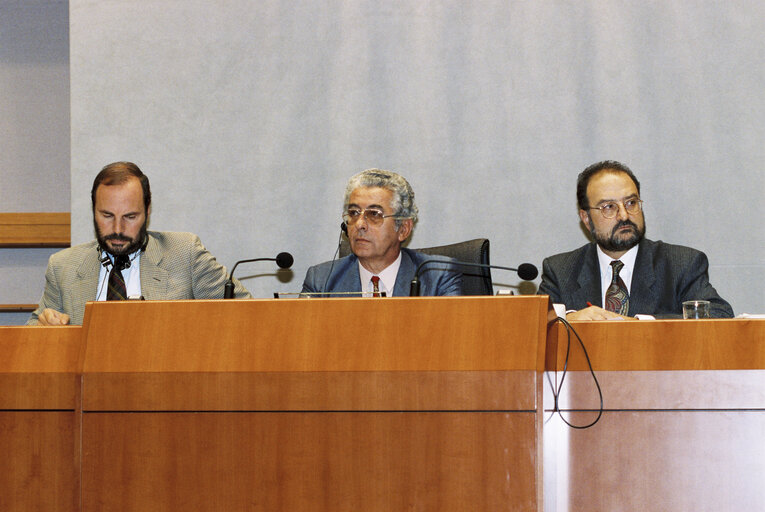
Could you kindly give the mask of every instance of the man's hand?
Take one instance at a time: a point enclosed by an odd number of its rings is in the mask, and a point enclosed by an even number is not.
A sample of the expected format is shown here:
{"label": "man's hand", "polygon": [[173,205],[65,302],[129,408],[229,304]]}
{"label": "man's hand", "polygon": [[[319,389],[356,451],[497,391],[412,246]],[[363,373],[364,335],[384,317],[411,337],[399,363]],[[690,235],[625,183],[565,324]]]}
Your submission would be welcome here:
{"label": "man's hand", "polygon": [[62,313],[49,308],[44,310],[38,317],[39,325],[46,326],[68,325],[70,321],[69,315]]}
{"label": "man's hand", "polygon": [[574,312],[566,314],[566,321],[579,320],[636,320],[636,318],[620,315],[597,306],[591,306],[584,309]]}

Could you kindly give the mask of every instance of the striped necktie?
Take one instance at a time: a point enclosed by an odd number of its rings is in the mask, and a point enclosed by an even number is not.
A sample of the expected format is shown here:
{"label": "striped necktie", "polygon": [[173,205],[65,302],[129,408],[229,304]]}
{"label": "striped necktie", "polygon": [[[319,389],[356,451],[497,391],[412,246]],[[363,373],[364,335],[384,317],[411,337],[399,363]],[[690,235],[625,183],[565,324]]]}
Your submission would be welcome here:
{"label": "striped necktie", "polygon": [[107,301],[118,300],[125,300],[127,296],[125,281],[121,271],[129,265],[129,261],[127,256],[122,255],[116,257],[108,279],[107,297]]}
{"label": "striped necktie", "polygon": [[373,286],[373,297],[381,297],[379,286],[380,277],[378,276],[372,276],[371,279]]}

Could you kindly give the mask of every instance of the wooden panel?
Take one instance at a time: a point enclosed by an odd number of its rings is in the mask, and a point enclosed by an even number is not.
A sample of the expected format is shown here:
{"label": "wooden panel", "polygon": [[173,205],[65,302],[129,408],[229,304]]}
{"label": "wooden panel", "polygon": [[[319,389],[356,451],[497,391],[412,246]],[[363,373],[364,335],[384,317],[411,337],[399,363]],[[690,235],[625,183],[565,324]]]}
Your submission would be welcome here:
{"label": "wooden panel", "polygon": [[75,409],[75,398],[78,394],[78,362],[81,346],[82,327],[0,327],[0,409]]}
{"label": "wooden panel", "polygon": [[[588,430],[576,431],[561,427],[557,417],[549,424],[558,423],[558,438],[554,447],[560,468],[557,484],[546,488],[550,510],[619,510],[706,511],[765,510],[765,486],[763,480],[765,473],[765,411],[703,411],[681,412],[647,411],[607,412],[596,426]],[[589,417],[581,413],[569,415],[574,422],[586,423]],[[546,425],[546,436],[552,435]]]}
{"label": "wooden panel", "polygon": [[[713,319],[709,320],[668,320],[625,322],[572,322],[573,326],[584,342],[596,371],[625,370],[709,370],[765,369],[765,319]],[[566,330],[560,323],[552,328],[553,335],[548,338],[548,355],[557,354],[557,361],[548,357],[547,370],[563,369],[566,350]],[[572,346],[569,370],[583,370],[587,368],[583,353],[576,340],[572,334]]]}
{"label": "wooden panel", "polygon": [[[546,510],[632,510],[644,508],[674,511],[765,510],[765,492],[761,480],[765,470],[765,321],[733,319],[729,320],[685,320],[638,322],[578,322],[573,324],[584,341],[601,384],[605,411],[599,422],[589,429],[576,430],[566,427],[558,416],[546,412],[544,481]],[[594,419],[598,405],[597,393],[578,343],[574,340],[566,383],[559,402],[565,419],[580,426]],[[548,342],[548,367],[564,368],[565,336],[556,325]],[[546,384],[545,409],[552,409],[550,384]],[[546,376],[553,382],[557,374],[551,372]]]}
{"label": "wooden panel", "polygon": [[0,409],[17,410],[39,409],[46,410],[74,410],[76,406],[76,396],[78,396],[79,378],[74,372],[67,373],[31,372],[29,373],[0,373]]}
{"label": "wooden panel", "polygon": [[0,213],[0,247],[68,247],[70,243],[70,213],[66,212],[59,213]]}
{"label": "wooden panel", "polygon": [[0,313],[9,313],[32,312],[37,308],[38,304],[0,304]]}
{"label": "wooden panel", "polygon": [[85,322],[89,343],[84,369],[86,373],[121,372],[164,372],[383,371],[445,371],[542,370],[544,354],[544,340],[548,307],[548,297],[527,296],[523,297],[468,297],[392,298],[376,301],[353,299],[283,299],[277,300],[139,301],[87,303]]}
{"label": "wooden panel", "polygon": [[79,381],[77,370],[82,331],[81,327],[0,327],[0,429],[0,510],[7,511],[49,510],[54,511],[71,511],[79,509],[79,462],[78,443],[79,422],[76,410],[79,394]]}
{"label": "wooden panel", "polygon": [[74,372],[78,361],[81,339],[83,332],[81,326],[43,327],[20,327],[0,327],[0,372]]}
{"label": "wooden panel", "polygon": [[538,377],[543,368],[548,301],[546,297],[439,297],[374,300],[326,299],[88,303],[84,323],[88,343],[83,365],[83,501],[85,510],[243,510],[537,510],[541,505],[541,466],[537,457],[541,430],[541,388]]}
{"label": "wooden panel", "polygon": [[[604,395],[604,407],[609,410],[631,410],[746,409],[765,408],[765,370],[646,371],[601,371],[596,374]],[[598,395],[590,372],[575,371],[567,374],[559,403],[560,409],[597,409],[599,405]],[[545,397],[545,404],[552,405],[551,395]],[[550,393],[550,387],[546,386],[545,392]]]}
{"label": "wooden panel", "polygon": [[534,413],[162,413],[136,414],[91,413],[83,416],[83,502],[85,511],[134,511],[159,510],[368,511],[431,510],[446,511],[536,511],[534,428]]}
{"label": "wooden panel", "polygon": [[72,411],[65,412],[19,411],[0,411],[0,509],[4,512],[52,511],[71,512],[79,509],[78,468],[76,463],[75,448],[76,414]]}
{"label": "wooden panel", "polygon": [[308,411],[367,410],[536,410],[536,371],[431,372],[337,372],[127,373],[89,374],[84,383],[83,410],[152,411],[205,411],[304,410]]}

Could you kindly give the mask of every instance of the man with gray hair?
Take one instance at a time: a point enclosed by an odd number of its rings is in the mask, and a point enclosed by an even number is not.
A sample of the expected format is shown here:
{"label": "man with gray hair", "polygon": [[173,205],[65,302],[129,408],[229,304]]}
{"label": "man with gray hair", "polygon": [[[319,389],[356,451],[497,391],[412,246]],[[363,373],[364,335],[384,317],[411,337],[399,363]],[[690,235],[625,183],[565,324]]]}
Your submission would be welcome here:
{"label": "man with gray hair", "polygon": [[352,294],[368,296],[408,296],[410,283],[419,265],[426,260],[435,259],[442,260],[446,265],[435,264],[425,267],[425,272],[420,276],[422,295],[461,295],[462,278],[460,273],[447,268],[451,258],[427,255],[400,247],[411,233],[418,216],[418,209],[414,201],[414,193],[409,183],[401,176],[393,172],[379,169],[368,169],[351,177],[346,188],[343,213],[343,228],[348,237],[352,254],[338,260],[323,263],[309,268],[303,284],[303,293]]}

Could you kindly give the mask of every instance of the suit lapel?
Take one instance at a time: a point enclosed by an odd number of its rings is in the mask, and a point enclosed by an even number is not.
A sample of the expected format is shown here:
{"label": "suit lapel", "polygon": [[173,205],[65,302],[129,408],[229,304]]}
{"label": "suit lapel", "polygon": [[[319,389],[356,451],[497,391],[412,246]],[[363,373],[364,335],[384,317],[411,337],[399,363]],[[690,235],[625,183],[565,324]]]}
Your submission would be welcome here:
{"label": "suit lapel", "polygon": [[[411,255],[406,249],[401,249],[402,257],[401,262],[397,274],[393,292],[393,296],[400,297],[406,297],[410,295],[410,284],[416,270],[414,261]],[[425,295],[424,290],[420,294]]]}
{"label": "suit lapel", "polygon": [[141,292],[146,300],[160,300],[168,297],[168,271],[159,266],[163,259],[163,255],[155,238],[153,238],[150,234],[146,249],[142,255],[140,261],[140,270]]}
{"label": "suit lapel", "polygon": [[360,276],[358,268],[358,260],[355,255],[351,255],[338,261],[339,265],[334,269],[329,281],[326,289],[330,291],[345,292],[360,292],[362,289],[360,280]]}
{"label": "suit lapel", "polygon": [[650,314],[658,310],[659,295],[653,290],[656,279],[653,265],[654,255],[654,246],[646,240],[642,240],[639,246],[635,262],[630,289],[630,309],[629,313],[631,316],[638,313],[645,313]]}
{"label": "suit lapel", "polygon": [[[86,256],[82,261],[77,270],[77,279],[71,293],[71,308],[73,313],[72,318],[75,323],[82,324],[84,316],[85,304],[88,301],[95,301],[98,295],[100,267],[99,253],[96,249],[94,244],[94,249],[86,251]],[[103,286],[107,286],[104,281]]]}
{"label": "suit lapel", "polygon": [[582,266],[577,279],[578,289],[571,292],[574,302],[573,304],[566,304],[568,308],[581,309],[587,306],[587,301],[602,308],[602,293],[601,289],[599,264],[595,244],[591,243],[586,248]]}

